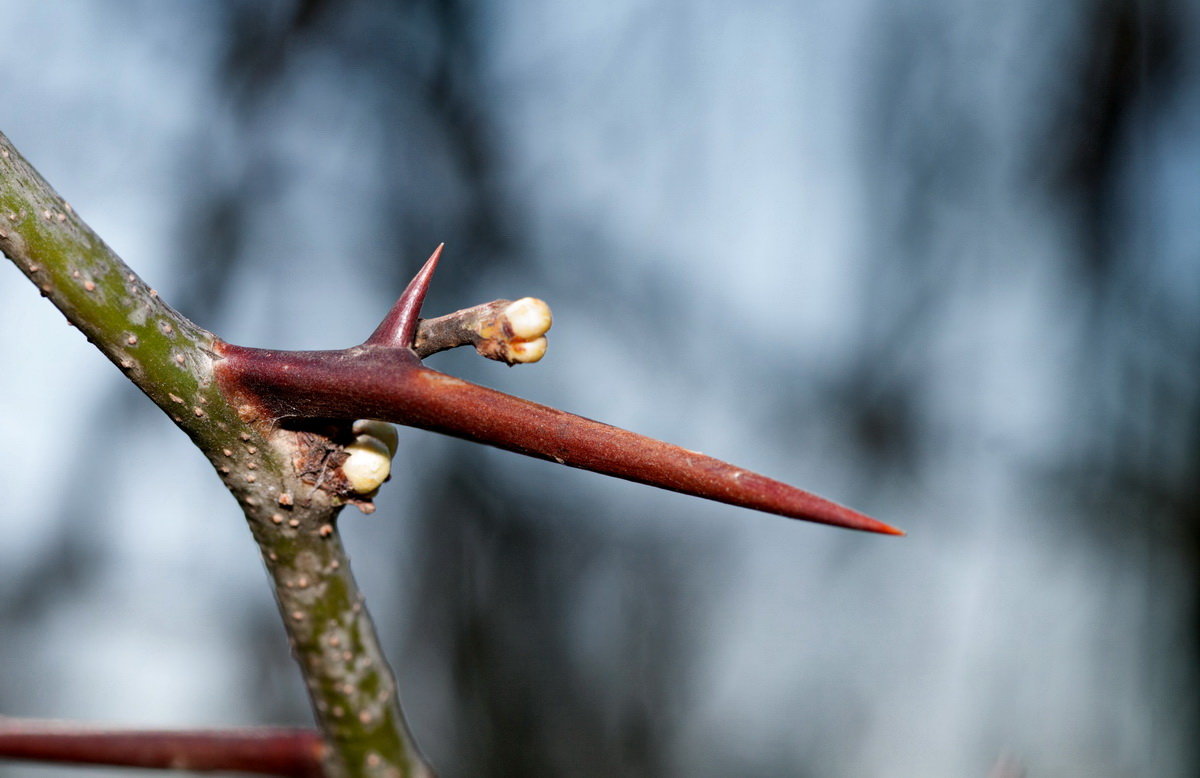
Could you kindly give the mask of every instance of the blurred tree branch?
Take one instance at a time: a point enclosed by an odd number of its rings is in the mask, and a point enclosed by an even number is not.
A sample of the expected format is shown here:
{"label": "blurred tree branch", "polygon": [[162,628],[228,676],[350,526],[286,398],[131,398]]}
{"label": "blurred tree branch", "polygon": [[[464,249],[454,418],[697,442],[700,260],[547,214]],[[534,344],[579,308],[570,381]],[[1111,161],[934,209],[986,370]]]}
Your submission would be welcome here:
{"label": "blurred tree branch", "polygon": [[227,771],[284,776],[291,778],[321,778],[324,747],[319,732],[300,729],[241,729],[229,731],[159,731],[80,727],[73,724],[12,719],[0,716],[0,753],[5,757],[63,764],[98,765],[202,771]]}

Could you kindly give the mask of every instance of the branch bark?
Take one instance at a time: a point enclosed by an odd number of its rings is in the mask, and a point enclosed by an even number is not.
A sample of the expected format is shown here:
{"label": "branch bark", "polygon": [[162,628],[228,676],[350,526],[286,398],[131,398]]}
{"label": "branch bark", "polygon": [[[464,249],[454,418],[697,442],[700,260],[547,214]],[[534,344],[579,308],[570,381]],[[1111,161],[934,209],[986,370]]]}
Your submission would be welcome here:
{"label": "branch bark", "polygon": [[72,209],[17,152],[6,137],[0,134],[0,249],[76,327],[195,442],[212,464],[241,507],[264,560],[292,647],[303,675],[318,724],[328,745],[324,768],[331,778],[366,775],[430,776],[432,772],[415,747],[398,702],[396,685],[354,578],[335,523],[344,502],[304,482],[295,462],[313,460],[314,450],[330,455],[338,448],[318,433],[249,423],[215,382],[216,338],[174,311],[85,224]]}
{"label": "branch bark", "polygon": [[313,730],[268,728],[208,731],[135,730],[88,727],[59,722],[16,720],[0,717],[0,757],[66,764],[95,765],[199,771],[227,771],[304,778],[321,778],[324,747],[321,737]]}
{"label": "branch bark", "polygon": [[545,333],[551,325],[550,309],[543,301],[532,298],[524,298],[518,301],[498,300],[461,310],[439,317],[421,320],[411,349],[422,359],[436,353],[461,346],[472,345],[481,356],[511,365],[539,361],[544,354],[546,347]]}

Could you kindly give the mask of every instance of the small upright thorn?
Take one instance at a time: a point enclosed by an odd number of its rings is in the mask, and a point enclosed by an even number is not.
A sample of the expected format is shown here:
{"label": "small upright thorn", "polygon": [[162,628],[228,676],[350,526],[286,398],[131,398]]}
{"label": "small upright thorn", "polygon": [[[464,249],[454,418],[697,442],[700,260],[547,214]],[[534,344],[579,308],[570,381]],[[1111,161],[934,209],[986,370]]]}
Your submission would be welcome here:
{"label": "small upright thorn", "polygon": [[413,278],[383,321],[367,341],[365,345],[385,345],[400,348],[410,348],[415,337],[422,305],[432,278],[440,259],[445,243],[437,247],[421,269]]}

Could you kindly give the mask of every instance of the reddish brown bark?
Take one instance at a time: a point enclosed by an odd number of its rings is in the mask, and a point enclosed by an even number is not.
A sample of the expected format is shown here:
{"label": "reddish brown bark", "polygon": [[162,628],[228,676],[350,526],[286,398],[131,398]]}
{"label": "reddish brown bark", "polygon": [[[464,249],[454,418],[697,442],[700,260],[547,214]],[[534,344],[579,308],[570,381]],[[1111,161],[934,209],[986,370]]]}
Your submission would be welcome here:
{"label": "reddish brown bark", "polygon": [[149,731],[75,728],[66,724],[15,721],[0,719],[0,757],[45,762],[204,771],[228,771],[307,778],[321,778],[322,739],[316,731],[297,729],[252,729],[217,731]]}

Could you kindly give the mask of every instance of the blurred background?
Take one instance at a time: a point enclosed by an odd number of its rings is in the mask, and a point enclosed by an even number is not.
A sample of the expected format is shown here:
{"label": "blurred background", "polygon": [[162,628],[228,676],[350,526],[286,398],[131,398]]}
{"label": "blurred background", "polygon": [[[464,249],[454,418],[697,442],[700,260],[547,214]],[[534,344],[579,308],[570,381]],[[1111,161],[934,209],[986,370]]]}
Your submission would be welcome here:
{"label": "blurred background", "polygon": [[[425,309],[431,316],[499,297],[542,296],[556,311],[548,357],[510,370],[465,352],[433,356],[429,365],[495,388],[685,445],[818,492],[909,530],[907,539],[870,537],[702,502],[420,432],[404,430],[394,478],[369,518],[347,510],[341,522],[421,745],[444,776],[985,776],[999,765],[1033,776],[1197,775],[1200,470],[1200,6],[1185,0],[687,2],[683,0],[326,2],[7,2],[0,3],[10,33],[0,54],[0,129],[125,260],[185,314],[234,343],[279,348],[338,348],[362,341],[438,241],[448,248]],[[256,551],[234,502],[190,443],[5,262],[0,277],[0,714],[181,727],[312,721]],[[82,774],[58,768],[0,765],[4,778]]]}

